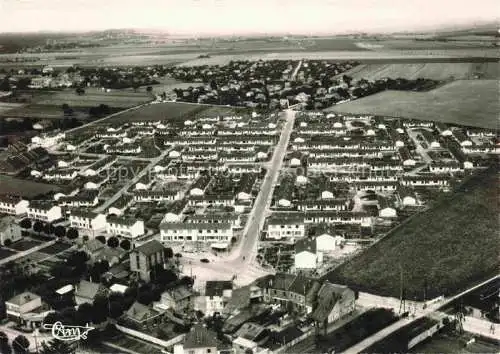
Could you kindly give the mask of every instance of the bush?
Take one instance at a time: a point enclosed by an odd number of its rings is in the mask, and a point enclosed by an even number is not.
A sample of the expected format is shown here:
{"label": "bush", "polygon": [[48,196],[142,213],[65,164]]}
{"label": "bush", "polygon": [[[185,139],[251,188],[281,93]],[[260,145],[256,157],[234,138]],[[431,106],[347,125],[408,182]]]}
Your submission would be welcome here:
{"label": "bush", "polygon": [[113,236],[114,237],[110,237],[107,242],[107,245],[112,248],[115,248],[119,246],[119,242],[118,238]]}
{"label": "bush", "polygon": [[131,246],[131,244],[129,240],[125,239],[121,241],[120,246],[122,249],[126,250],[130,250]]}
{"label": "bush", "polygon": [[54,228],[54,233],[57,237],[62,238],[66,236],[66,230],[64,226],[59,225]]}
{"label": "bush", "polygon": [[78,238],[79,234],[78,230],[74,228],[71,228],[67,230],[67,237],[70,239],[74,239]]}
{"label": "bush", "polygon": [[21,221],[19,224],[21,228],[26,229],[30,229],[32,226],[31,220],[27,218],[26,218],[22,220]]}
{"label": "bush", "polygon": [[28,348],[29,350],[30,343],[26,337],[22,335],[19,335],[13,340],[12,345],[13,348],[15,353],[24,354],[24,353],[28,353]]}

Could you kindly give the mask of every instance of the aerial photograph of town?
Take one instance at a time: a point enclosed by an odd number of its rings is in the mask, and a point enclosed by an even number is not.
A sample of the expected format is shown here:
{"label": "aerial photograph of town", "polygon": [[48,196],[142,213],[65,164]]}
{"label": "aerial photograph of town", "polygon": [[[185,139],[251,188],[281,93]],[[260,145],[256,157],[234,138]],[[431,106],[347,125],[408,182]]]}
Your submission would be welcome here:
{"label": "aerial photograph of town", "polygon": [[500,26],[500,4],[494,0],[467,2],[463,0],[286,0],[0,0],[0,354],[291,354],[500,353]]}

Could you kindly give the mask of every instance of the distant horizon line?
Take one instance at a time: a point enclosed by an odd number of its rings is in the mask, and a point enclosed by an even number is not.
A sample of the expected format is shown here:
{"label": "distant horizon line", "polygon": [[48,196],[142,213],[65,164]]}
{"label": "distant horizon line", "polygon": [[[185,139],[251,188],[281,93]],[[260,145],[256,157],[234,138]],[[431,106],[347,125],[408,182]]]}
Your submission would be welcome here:
{"label": "distant horizon line", "polygon": [[0,32],[0,35],[17,34],[78,34],[97,33],[117,31],[129,31],[144,32],[148,31],[162,33],[171,36],[180,36],[203,37],[207,36],[214,37],[230,37],[255,36],[342,36],[366,34],[373,35],[382,34],[386,35],[395,34],[428,34],[434,32],[456,31],[487,26],[494,26],[498,30],[498,20],[485,20],[483,21],[471,21],[460,23],[436,25],[430,27],[426,27],[403,30],[378,30],[374,29],[370,30],[335,32],[318,31],[302,32],[284,31],[268,32],[252,31],[237,33],[219,33],[207,31],[205,32],[200,31],[194,32],[176,32],[167,28],[151,27],[127,27],[117,28],[74,30],[44,30],[8,31]]}

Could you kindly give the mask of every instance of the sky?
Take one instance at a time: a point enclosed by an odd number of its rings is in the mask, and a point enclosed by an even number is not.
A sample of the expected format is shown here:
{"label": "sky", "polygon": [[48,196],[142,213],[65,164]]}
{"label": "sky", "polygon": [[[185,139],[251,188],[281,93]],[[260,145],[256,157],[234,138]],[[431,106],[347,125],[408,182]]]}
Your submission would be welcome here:
{"label": "sky", "polygon": [[234,34],[257,33],[330,33],[377,32],[428,29],[456,24],[491,21],[498,21],[500,12],[500,1],[495,0],[300,0],[0,0],[0,32],[63,31],[81,31],[124,28],[160,29],[179,34]]}

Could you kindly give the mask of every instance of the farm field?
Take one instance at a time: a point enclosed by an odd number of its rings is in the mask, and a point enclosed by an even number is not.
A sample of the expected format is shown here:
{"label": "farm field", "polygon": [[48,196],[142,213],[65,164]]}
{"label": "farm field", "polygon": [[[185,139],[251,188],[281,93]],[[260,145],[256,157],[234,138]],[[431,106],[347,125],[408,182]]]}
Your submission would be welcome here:
{"label": "farm field", "polygon": [[[235,42],[220,43],[213,47],[206,45],[201,45],[197,51],[179,46],[172,50],[167,46],[153,48],[126,46],[122,47],[100,48],[89,49],[79,52],[60,52],[29,54],[22,54],[21,57],[35,59],[25,66],[52,65],[58,67],[66,67],[74,65],[86,66],[127,65],[170,65],[181,63],[188,65],[224,64],[232,60],[286,59],[299,60],[304,58],[313,59],[359,60],[420,59],[456,59],[473,58],[481,59],[490,58],[498,58],[498,50],[494,48],[462,48],[454,46],[450,48],[436,46],[432,48],[420,49],[415,46],[403,49],[385,48],[383,43],[350,39],[315,39],[315,44],[308,48],[304,45],[307,41],[300,41],[294,40],[290,46],[280,42],[271,42],[264,45],[253,43],[246,47]],[[0,67],[12,67],[12,63],[1,61],[20,56],[13,54],[0,54],[0,61]],[[197,58],[201,54],[209,54],[211,58]],[[368,46],[372,44],[377,46]]]}
{"label": "farm field", "polygon": [[429,209],[415,216],[358,256],[343,264],[326,277],[332,282],[343,284],[378,295],[400,297],[400,265],[403,272],[406,298],[419,300],[453,294],[475,282],[497,273],[499,264],[498,251],[500,236],[497,231],[499,192],[497,164],[478,175],[471,178],[458,188],[453,194],[438,201]]}
{"label": "farm field", "polygon": [[151,104],[143,107],[139,109],[123,113],[111,118],[106,121],[106,124],[113,123],[125,123],[135,121],[156,121],[160,120],[183,121],[194,115],[203,113],[208,110],[216,109],[226,113],[232,112],[235,108],[231,107],[223,107],[177,102],[168,102],[164,103]]}
{"label": "farm field", "polygon": [[239,54],[213,56],[209,58],[197,58],[190,60],[186,58],[180,66],[209,65],[223,65],[232,60],[299,60],[303,59],[320,60],[358,60],[362,62],[365,60],[381,60],[385,61],[400,60],[406,59],[418,62],[422,60],[444,61],[450,60],[471,61],[491,61],[491,58],[498,58],[498,51],[493,48],[473,48],[469,49],[444,49],[422,50],[353,50],[316,51],[306,50],[299,52],[270,52]]}
{"label": "farm field", "polygon": [[182,89],[186,89],[190,87],[190,86],[197,87],[195,86],[199,86],[203,83],[188,83],[182,82],[172,78],[166,77],[165,78],[161,78],[155,79],[161,83],[155,85],[151,85],[153,89],[153,93],[158,94],[160,94],[164,92],[168,93],[177,88]]}
{"label": "farm field", "polygon": [[327,111],[361,114],[370,114],[383,116],[418,119],[485,128],[497,129],[498,125],[499,104],[498,97],[498,80],[458,80],[442,86],[428,92],[386,91],[342,104],[330,107]]}
{"label": "farm field", "polygon": [[379,44],[381,48],[395,50],[429,49],[456,49],[460,48],[464,49],[469,48],[491,48],[493,43],[494,43],[498,40],[492,36],[486,36],[479,39],[474,36],[470,38],[463,38],[450,41],[426,40],[402,39],[395,39],[368,41],[368,43]]}
{"label": "farm field", "polygon": [[402,78],[411,79],[424,78],[440,80],[474,79],[477,74],[480,79],[498,79],[500,68],[498,62],[470,63],[429,63],[389,64],[366,64],[355,67],[345,74],[351,76],[355,79],[365,79],[373,81],[379,79],[388,78]]}
{"label": "farm field", "polygon": [[63,104],[66,103],[71,106],[96,106],[100,104],[106,104],[111,107],[122,108],[126,108],[150,101],[152,99],[150,94],[146,93],[142,87],[142,92],[134,92],[131,90],[112,90],[111,92],[107,92],[94,88],[87,88],[85,95],[77,95],[73,89],[60,91],[54,91],[52,94],[37,100],[37,104],[42,105],[50,105],[59,107]]}
{"label": "farm field", "polygon": [[[48,91],[30,92],[31,97],[29,102],[22,104],[0,103],[0,116],[22,118],[27,117],[45,119],[62,119],[64,115],[62,108],[62,104],[68,104],[74,111],[73,117],[80,119],[84,119],[89,117],[89,108],[105,104],[111,107],[112,111],[121,110],[135,106],[152,100],[152,97],[143,86],[137,93],[132,90],[115,90],[108,93],[96,88],[87,88],[85,95],[77,95],[73,89],[68,89],[60,91]],[[9,109],[1,109],[4,107],[12,107]]]}
{"label": "farm field", "polygon": [[2,114],[17,108],[23,107],[23,104],[14,103],[0,102],[0,114]]}
{"label": "farm field", "polygon": [[45,194],[51,192],[57,192],[61,191],[61,188],[57,186],[48,184],[35,182],[31,181],[7,176],[3,175],[0,175],[0,194],[7,194],[18,195],[26,198],[31,199],[37,196]]}
{"label": "farm field", "polygon": [[[64,114],[61,106],[51,105],[28,104],[26,105],[21,105],[20,107],[4,112],[0,112],[0,117],[25,118],[23,117],[46,119],[56,119],[63,118]],[[78,118],[82,117],[86,117],[88,112],[88,108],[82,107],[74,107],[73,105],[74,116]]]}

